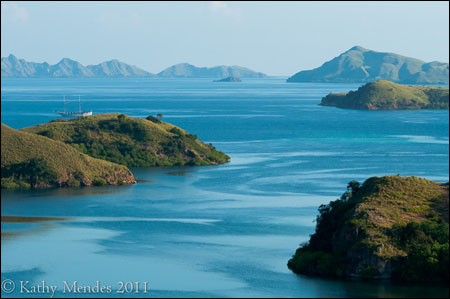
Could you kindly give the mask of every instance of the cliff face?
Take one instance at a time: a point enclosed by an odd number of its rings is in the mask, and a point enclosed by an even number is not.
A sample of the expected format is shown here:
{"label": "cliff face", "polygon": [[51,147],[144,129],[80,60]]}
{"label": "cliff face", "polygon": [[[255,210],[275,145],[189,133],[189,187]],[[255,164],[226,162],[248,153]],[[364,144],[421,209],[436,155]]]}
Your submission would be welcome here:
{"label": "cliff face", "polygon": [[319,207],[316,230],[308,243],[302,246],[288,263],[288,267],[296,273],[314,275],[376,279],[392,279],[406,281],[447,281],[449,276],[448,259],[449,237],[448,214],[448,184],[442,184],[415,177],[374,177],[367,180],[362,186],[356,182],[351,182],[346,193],[340,199]]}
{"label": "cliff face", "polygon": [[1,126],[1,178],[2,188],[12,189],[21,188],[71,187],[98,185],[114,185],[131,184],[135,182],[133,175],[127,167],[90,157],[63,143],[55,141],[45,137],[13,129],[3,124]]}
{"label": "cliff face", "polygon": [[441,109],[449,109],[449,89],[444,87],[422,86],[411,86],[398,84],[384,80],[380,80],[375,82],[365,84],[356,91],[352,91],[345,93],[329,94],[323,98],[320,105],[325,106],[331,106],[339,108],[366,110],[382,110]]}
{"label": "cliff face", "polygon": [[343,82],[369,82],[379,80],[390,80],[398,83],[413,84],[449,84],[449,64],[435,61],[427,63],[420,60],[392,53],[378,52],[355,46],[331,60],[326,62],[321,66],[312,70],[301,71],[287,79],[287,82],[331,82],[336,83]]}

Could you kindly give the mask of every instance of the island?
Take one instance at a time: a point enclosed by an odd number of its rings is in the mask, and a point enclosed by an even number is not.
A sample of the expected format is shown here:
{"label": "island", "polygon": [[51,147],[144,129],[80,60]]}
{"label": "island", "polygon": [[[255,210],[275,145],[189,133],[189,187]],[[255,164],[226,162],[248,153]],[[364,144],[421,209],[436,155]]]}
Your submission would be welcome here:
{"label": "island", "polygon": [[288,262],[288,266],[293,272],[300,274],[359,279],[386,279],[413,282],[435,282],[447,284],[449,276],[449,184],[434,182],[426,179],[415,177],[388,176],[368,178],[362,185],[355,181],[349,183],[346,191],[340,199],[319,207],[315,232],[307,243],[302,245]]}
{"label": "island", "polygon": [[364,110],[383,110],[428,109],[449,109],[449,88],[430,86],[412,86],[399,84],[385,80],[379,80],[379,81],[368,83],[362,86],[356,91],[351,91],[347,93],[330,93],[322,99],[320,105],[341,108]]}
{"label": "island", "polygon": [[358,46],[354,46],[349,50],[326,62],[320,67],[310,70],[304,70],[297,73],[287,79],[289,83],[305,82],[330,83],[349,83],[372,82],[378,80],[387,80],[405,84],[449,84],[449,64],[435,61],[431,62],[425,62],[421,60],[392,53],[375,51]]}
{"label": "island", "polygon": [[118,185],[133,184],[135,180],[130,170],[125,166],[94,158],[80,152],[69,145],[52,140],[46,137],[13,129],[1,123],[1,189],[19,189],[61,187],[73,187],[98,185]]}
{"label": "island", "polygon": [[214,145],[201,142],[197,137],[171,124],[161,121],[162,115],[148,117],[144,119],[134,118],[118,113],[110,113],[72,119],[57,119],[48,123],[17,130],[2,124],[1,131],[1,189],[14,189],[116,185],[124,185],[136,183],[129,167],[176,166],[193,166],[216,165],[229,162],[229,156],[215,149]]}
{"label": "island", "polygon": [[189,165],[193,166],[214,165],[227,163],[230,157],[219,151],[211,144],[206,144],[197,139],[196,135],[191,134],[178,127],[152,116],[145,118],[135,118],[119,113],[109,113],[68,120],[53,121],[48,123],[22,129],[25,132],[41,135],[66,144],[81,152],[90,156],[130,167],[177,166]]}
{"label": "island", "polygon": [[212,81],[214,82],[242,82],[242,80],[238,77],[232,76],[228,76],[230,77],[228,77],[222,79]]}
{"label": "island", "polygon": [[199,67],[186,63],[182,63],[171,66],[163,70],[157,74],[151,73],[139,67],[122,62],[116,59],[102,62],[98,64],[86,66],[75,60],[68,58],[63,58],[57,63],[52,65],[46,62],[41,63],[28,61],[18,58],[11,53],[9,56],[1,58],[1,77],[4,78],[224,78],[230,76],[234,76],[244,78],[264,78],[268,76],[261,72],[254,71],[245,67],[237,66],[227,66],[223,65],[211,67]]}
{"label": "island", "polygon": [[186,63],[180,63],[167,68],[157,74],[158,77],[163,78],[223,78],[227,77],[232,76],[243,78],[264,78],[268,76],[263,73],[254,71],[250,69],[244,67],[238,66],[225,66],[225,65],[210,67],[199,67]]}

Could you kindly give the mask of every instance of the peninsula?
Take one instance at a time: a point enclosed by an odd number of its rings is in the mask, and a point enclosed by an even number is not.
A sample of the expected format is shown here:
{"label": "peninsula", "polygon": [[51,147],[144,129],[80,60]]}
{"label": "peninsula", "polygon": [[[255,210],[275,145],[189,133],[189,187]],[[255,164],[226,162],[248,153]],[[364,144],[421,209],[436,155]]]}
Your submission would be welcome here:
{"label": "peninsula", "polygon": [[387,279],[403,281],[448,283],[449,269],[449,183],[439,183],[416,177],[387,176],[369,178],[361,186],[356,180],[349,183],[346,191],[340,199],[319,207],[316,229],[307,244],[302,245],[288,263],[288,267],[296,273],[301,274],[348,278]]}
{"label": "peninsula", "polygon": [[449,89],[444,87],[424,86],[413,86],[403,85],[384,80],[380,80],[375,82],[365,84],[356,91],[351,91],[347,93],[332,93],[322,98],[320,105],[325,106],[331,106],[339,108],[366,110],[388,110],[421,109],[449,109]]}

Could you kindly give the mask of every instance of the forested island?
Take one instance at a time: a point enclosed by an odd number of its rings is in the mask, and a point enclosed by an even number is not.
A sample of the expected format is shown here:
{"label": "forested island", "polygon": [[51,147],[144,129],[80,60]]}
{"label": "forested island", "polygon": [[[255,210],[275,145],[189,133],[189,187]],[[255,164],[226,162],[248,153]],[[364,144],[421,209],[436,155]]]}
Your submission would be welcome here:
{"label": "forested island", "polygon": [[346,191],[340,199],[320,206],[315,233],[311,237],[308,243],[302,245],[288,263],[288,267],[296,273],[303,274],[346,278],[389,279],[403,281],[448,283],[449,273],[449,183],[439,183],[416,177],[387,176],[369,178],[362,185],[355,181],[349,183]]}
{"label": "forested island", "polygon": [[320,105],[325,106],[331,106],[341,108],[364,110],[384,110],[429,109],[449,109],[449,88],[430,86],[416,86],[404,85],[384,80],[379,81],[368,83],[362,86],[358,90],[345,93],[330,93],[322,99]]}
{"label": "forested island", "polygon": [[[28,188],[102,185],[107,184],[128,184],[134,182],[133,176],[127,167],[176,166],[190,165],[195,166],[226,164],[230,158],[222,152],[216,150],[212,144],[205,144],[197,139],[196,135],[191,134],[154,116],[150,116],[145,119],[132,118],[123,114],[103,114],[69,120],[61,119],[55,120],[48,123],[26,128],[19,130],[15,130],[2,124],[2,188]],[[38,176],[43,178],[36,182],[36,173],[46,173]]]}

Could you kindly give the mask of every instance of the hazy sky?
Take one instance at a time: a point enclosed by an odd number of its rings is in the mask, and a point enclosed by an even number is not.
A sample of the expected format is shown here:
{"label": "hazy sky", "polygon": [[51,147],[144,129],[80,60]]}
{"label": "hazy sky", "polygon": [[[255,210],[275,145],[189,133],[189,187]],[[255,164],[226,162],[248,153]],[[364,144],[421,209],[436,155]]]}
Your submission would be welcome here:
{"label": "hazy sky", "polygon": [[279,2],[147,2],[15,2],[1,1],[1,57],[13,54],[28,61],[56,63],[63,57],[69,57],[85,65],[98,63],[115,58],[154,73],[176,63],[187,62],[198,66],[239,65],[272,75],[291,75],[301,70],[317,67],[355,45],[379,51],[392,52],[429,61],[449,62],[449,2],[443,2]]}

